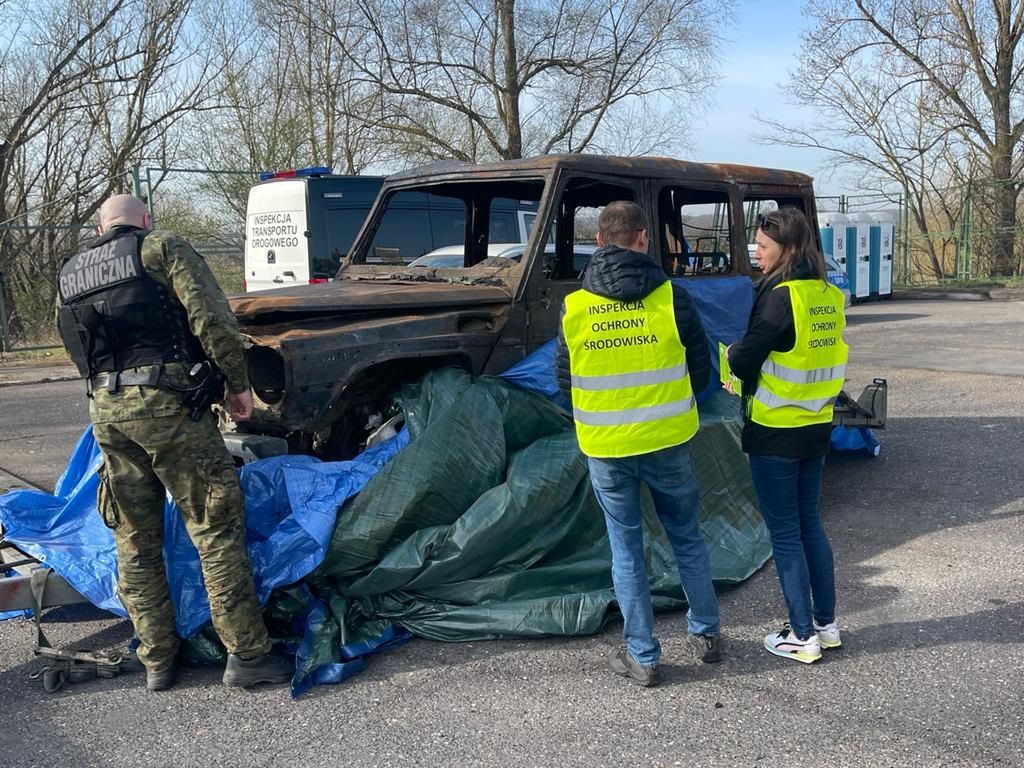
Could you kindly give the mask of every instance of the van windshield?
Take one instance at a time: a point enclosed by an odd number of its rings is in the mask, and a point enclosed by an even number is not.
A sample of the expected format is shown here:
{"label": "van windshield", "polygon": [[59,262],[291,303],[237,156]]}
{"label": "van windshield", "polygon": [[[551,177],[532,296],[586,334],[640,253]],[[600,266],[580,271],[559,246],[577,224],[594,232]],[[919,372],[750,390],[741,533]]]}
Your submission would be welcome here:
{"label": "van windshield", "polygon": [[377,203],[348,259],[339,272],[339,277],[356,276],[366,271],[358,267],[385,267],[380,272],[428,280],[433,272],[455,270],[457,274],[475,275],[519,271],[544,190],[544,181],[528,179],[480,182],[463,181],[397,189],[387,194]]}

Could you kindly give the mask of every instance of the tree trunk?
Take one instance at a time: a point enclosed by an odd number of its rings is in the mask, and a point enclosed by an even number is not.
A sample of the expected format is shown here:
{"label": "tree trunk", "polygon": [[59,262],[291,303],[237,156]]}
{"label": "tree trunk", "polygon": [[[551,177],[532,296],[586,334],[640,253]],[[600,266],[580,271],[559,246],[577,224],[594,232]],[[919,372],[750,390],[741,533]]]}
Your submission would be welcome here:
{"label": "tree trunk", "polygon": [[504,86],[502,96],[504,103],[505,125],[507,137],[507,147],[504,159],[522,159],[523,146],[520,105],[521,86],[519,82],[518,63],[515,35],[515,0],[498,0],[498,10],[502,33],[503,44]]}
{"label": "tree trunk", "polygon": [[990,157],[994,188],[993,194],[994,231],[991,276],[1013,276],[1016,270],[1016,260],[1014,256],[1017,186],[1013,174],[1014,141],[1011,129],[1011,100],[1013,85],[1014,44],[1010,35],[1009,23],[1011,16],[1009,4],[1006,0],[1000,0],[997,15],[1003,17],[997,32],[995,59],[995,90],[989,98],[993,108],[994,134]]}
{"label": "tree trunk", "polygon": [[1012,276],[1016,273],[1017,260],[1014,253],[1017,212],[1017,189],[1010,174],[1010,155],[1005,155],[1005,162],[992,163],[995,174],[993,195],[994,199],[993,209],[995,214],[991,276]]}

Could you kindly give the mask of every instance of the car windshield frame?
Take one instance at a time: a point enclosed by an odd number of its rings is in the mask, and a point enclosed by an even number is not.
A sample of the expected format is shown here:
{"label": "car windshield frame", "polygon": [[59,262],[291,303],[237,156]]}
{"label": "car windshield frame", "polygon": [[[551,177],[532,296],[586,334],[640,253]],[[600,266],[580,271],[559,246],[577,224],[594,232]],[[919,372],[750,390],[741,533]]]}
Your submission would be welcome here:
{"label": "car windshield frame", "polygon": [[[404,192],[418,192],[465,201],[477,199],[503,199],[535,204],[537,210],[529,212],[542,215],[551,183],[549,175],[532,172],[528,174],[514,174],[505,178],[481,177],[463,173],[436,180],[408,179],[385,184],[337,275],[337,279],[418,280],[441,280],[453,282],[489,281],[493,277],[500,281],[517,282],[524,277],[527,260],[522,256],[529,252],[530,242],[523,244],[523,251],[519,259],[508,259],[504,256],[487,257],[487,239],[476,238],[478,261],[470,266],[411,266],[417,259],[404,263],[388,263],[368,261],[375,236],[388,212],[388,204],[394,195]],[[519,213],[530,208],[513,208],[518,223]],[[467,202],[467,218],[471,218],[471,204]],[[531,241],[536,233],[535,227],[530,234]],[[454,244],[433,249],[452,248]],[[416,259],[429,256],[429,251]]]}

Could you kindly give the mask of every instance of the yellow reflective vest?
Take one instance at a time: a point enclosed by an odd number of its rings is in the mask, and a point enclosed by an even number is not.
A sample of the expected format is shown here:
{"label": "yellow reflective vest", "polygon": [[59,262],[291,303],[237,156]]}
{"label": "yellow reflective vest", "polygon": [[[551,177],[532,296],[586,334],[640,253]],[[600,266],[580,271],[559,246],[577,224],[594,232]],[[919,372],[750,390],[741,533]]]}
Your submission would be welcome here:
{"label": "yellow reflective vest", "polygon": [[671,283],[667,281],[643,298],[625,303],[580,289],[566,297],[562,323],[563,336],[569,352],[573,407],[578,442],[583,453],[594,458],[617,458],[642,454],[682,444],[694,437],[700,423],[687,369],[685,349],[676,326]]}
{"label": "yellow reflective vest", "polygon": [[843,387],[849,347],[843,342],[842,333],[845,327],[844,298],[838,288],[819,278],[781,282],[774,290],[788,286],[791,301],[795,331],[795,344],[791,350],[784,352],[772,351],[762,365],[755,390],[750,401],[750,419],[758,424],[776,428],[792,428],[831,422],[833,417],[833,405]]}

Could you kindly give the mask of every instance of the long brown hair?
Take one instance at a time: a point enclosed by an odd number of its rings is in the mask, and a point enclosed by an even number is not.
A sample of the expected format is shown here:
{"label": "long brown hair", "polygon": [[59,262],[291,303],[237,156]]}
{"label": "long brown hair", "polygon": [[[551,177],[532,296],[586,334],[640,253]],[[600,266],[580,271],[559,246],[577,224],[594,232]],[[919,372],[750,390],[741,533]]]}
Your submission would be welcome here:
{"label": "long brown hair", "polygon": [[769,213],[758,215],[757,220],[758,227],[765,236],[778,243],[782,248],[782,254],[778,262],[770,271],[770,275],[781,274],[784,280],[809,273],[821,280],[827,280],[827,275],[823,255],[816,247],[812,231],[803,211],[795,207],[788,206]]}

